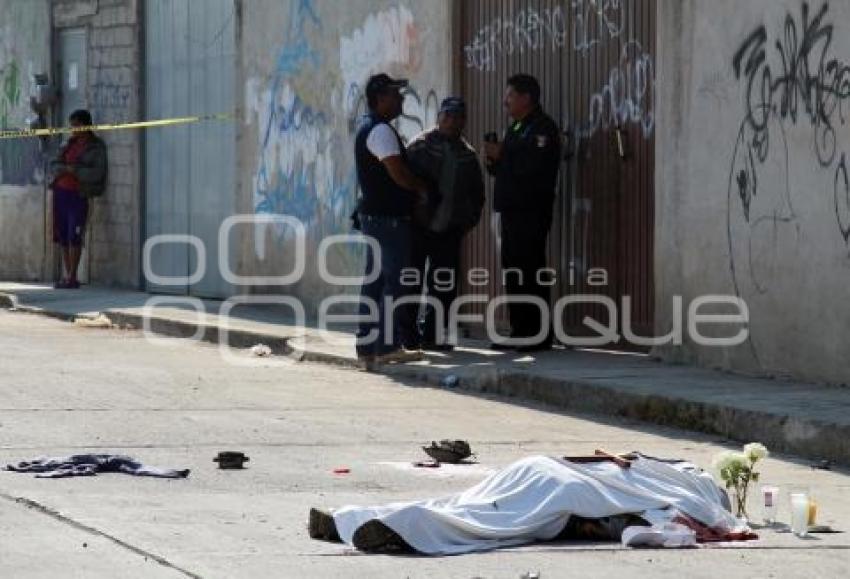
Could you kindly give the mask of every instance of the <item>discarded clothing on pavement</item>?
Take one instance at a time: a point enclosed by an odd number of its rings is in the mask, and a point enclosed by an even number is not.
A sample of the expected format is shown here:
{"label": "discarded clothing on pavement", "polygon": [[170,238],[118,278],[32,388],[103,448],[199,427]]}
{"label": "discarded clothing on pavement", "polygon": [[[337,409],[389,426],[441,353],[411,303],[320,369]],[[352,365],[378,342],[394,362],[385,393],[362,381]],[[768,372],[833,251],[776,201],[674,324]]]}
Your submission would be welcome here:
{"label": "discarded clothing on pavement", "polygon": [[40,458],[7,465],[5,470],[17,472],[36,473],[36,478],[60,478],[80,476],[94,476],[100,473],[122,473],[134,476],[143,476],[161,478],[186,478],[190,474],[190,469],[176,470],[146,466],[130,457],[121,455],[99,454],[81,454],[62,457]]}
{"label": "discarded clothing on pavement", "polygon": [[630,514],[651,525],[684,524],[695,530],[696,537],[739,539],[756,538],[724,506],[728,499],[711,476],[688,462],[669,463],[639,455],[627,469],[610,462],[582,464],[552,457],[538,456],[522,459],[494,474],[468,490],[441,498],[371,507],[349,506],[332,512],[333,520],[342,542],[356,546],[353,536],[361,526],[376,520],[382,523],[418,552],[433,555],[450,555],[527,544],[532,542],[553,540],[561,534],[571,517],[598,519]]}

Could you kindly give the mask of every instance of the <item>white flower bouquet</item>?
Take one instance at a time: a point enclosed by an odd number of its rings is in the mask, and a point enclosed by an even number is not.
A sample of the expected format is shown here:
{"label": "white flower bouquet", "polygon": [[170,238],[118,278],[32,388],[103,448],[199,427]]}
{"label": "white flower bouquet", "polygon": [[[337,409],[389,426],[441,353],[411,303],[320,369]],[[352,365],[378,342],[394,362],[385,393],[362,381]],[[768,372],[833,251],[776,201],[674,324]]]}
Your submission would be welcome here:
{"label": "white flower bouquet", "polygon": [[734,501],[735,513],[736,517],[748,518],[746,507],[748,491],[750,482],[758,482],[760,474],[755,470],[756,463],[766,458],[769,454],[765,446],[759,443],[751,443],[744,446],[743,452],[725,451],[718,454],[713,461],[713,466],[725,484],[726,488],[734,490]]}

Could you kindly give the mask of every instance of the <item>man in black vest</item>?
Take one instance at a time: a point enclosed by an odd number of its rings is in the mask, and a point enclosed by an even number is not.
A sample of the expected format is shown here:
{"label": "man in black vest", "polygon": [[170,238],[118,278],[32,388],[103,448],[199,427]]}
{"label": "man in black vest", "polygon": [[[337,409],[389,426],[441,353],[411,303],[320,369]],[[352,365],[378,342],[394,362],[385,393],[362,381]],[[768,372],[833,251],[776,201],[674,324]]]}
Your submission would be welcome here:
{"label": "man in black vest", "polygon": [[[550,312],[549,278],[546,274],[546,245],[551,223],[560,162],[561,141],[558,126],[540,107],[540,84],[532,75],[518,74],[508,80],[504,104],[511,121],[502,142],[485,142],[485,153],[488,171],[495,176],[494,210],[500,214],[501,232],[501,257],[506,294],[512,297],[539,298]],[[511,349],[530,351],[549,349],[552,344],[552,326],[544,328],[541,308],[531,303],[508,303],[511,331],[512,344],[493,344],[498,349]]]}
{"label": "man in black vest", "polygon": [[[366,277],[377,267],[379,274],[374,280],[367,279],[361,288],[360,317],[357,346],[358,359],[366,365],[421,359],[421,352],[403,349],[403,344],[416,343],[414,320],[409,318],[410,306],[395,306],[395,301],[409,294],[401,279],[402,271],[411,266],[412,218],[415,206],[427,203],[427,185],[409,170],[404,145],[396,130],[389,123],[401,115],[403,100],[401,89],[407,86],[407,80],[395,80],[384,74],[376,74],[367,81],[366,94],[369,111],[359,127],[355,142],[355,158],[361,194],[357,214],[361,233],[376,240],[380,255],[376,255],[371,246],[367,249]],[[392,337],[386,334],[388,328],[392,329]]]}

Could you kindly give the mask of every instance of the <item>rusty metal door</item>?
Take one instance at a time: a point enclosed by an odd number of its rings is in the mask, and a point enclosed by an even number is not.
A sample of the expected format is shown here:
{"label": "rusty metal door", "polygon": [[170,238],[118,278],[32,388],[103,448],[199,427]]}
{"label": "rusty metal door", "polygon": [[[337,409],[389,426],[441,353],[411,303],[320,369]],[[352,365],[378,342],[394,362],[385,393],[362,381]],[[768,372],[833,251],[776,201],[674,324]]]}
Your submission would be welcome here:
{"label": "rusty metal door", "polygon": [[[614,300],[621,315],[624,297],[631,301],[630,327],[639,335],[650,335],[653,328],[654,130],[655,0],[466,0],[461,3],[462,90],[470,105],[468,137],[479,150],[486,132],[503,130],[506,122],[501,103],[506,79],[515,72],[533,73],[541,82],[544,109],[560,123],[565,135],[565,150],[549,248],[549,264],[557,273],[557,283],[553,288],[553,302],[566,295],[604,295]],[[464,271],[481,266],[490,272],[490,296],[501,294],[497,227],[489,207],[479,226],[466,240],[463,257]],[[579,303],[566,309],[561,325],[570,336],[589,333],[582,321],[587,314],[604,323],[608,317],[603,307]],[[480,293],[482,288],[464,287],[466,293]]]}

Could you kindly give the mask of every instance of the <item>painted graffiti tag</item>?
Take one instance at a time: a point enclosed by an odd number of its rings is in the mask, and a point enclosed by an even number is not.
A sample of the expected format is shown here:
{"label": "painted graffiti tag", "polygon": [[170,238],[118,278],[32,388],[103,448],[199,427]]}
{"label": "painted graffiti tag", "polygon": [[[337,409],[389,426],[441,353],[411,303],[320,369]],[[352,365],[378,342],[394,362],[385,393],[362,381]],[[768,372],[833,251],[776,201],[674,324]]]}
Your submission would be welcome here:
{"label": "painted graffiti tag", "polygon": [[99,70],[95,80],[91,85],[92,103],[93,109],[105,120],[113,121],[129,114],[129,109],[131,93],[131,87],[126,83],[122,83],[119,78],[104,70]]}
{"label": "painted graffiti tag", "polygon": [[654,60],[637,41],[631,41],[623,47],[619,64],[610,71],[607,82],[600,91],[591,96],[588,119],[578,128],[580,136],[587,138],[599,131],[631,124],[639,126],[645,139],[650,138],[654,132],[655,122],[654,104],[655,92]]}
{"label": "painted graffiti tag", "polygon": [[[277,66],[269,78],[252,77],[245,86],[247,121],[257,120],[258,163],[253,182],[255,214],[281,213],[296,217],[307,226],[308,235],[317,240],[327,235],[348,231],[358,191],[353,148],[350,137],[366,109],[366,101],[360,87],[369,75],[382,70],[391,70],[407,75],[415,74],[421,54],[417,48],[419,33],[410,10],[404,7],[394,7],[370,14],[349,34],[340,36],[339,63],[326,59],[314,43],[325,40],[322,21],[311,0],[291,0],[289,26],[282,47],[278,49]],[[435,92],[411,87],[406,94],[403,116],[395,124],[403,136],[409,139],[435,122],[439,101]],[[269,239],[286,240],[289,233],[285,227],[263,224],[255,227],[255,253],[261,260],[266,258],[266,244]],[[352,268],[360,251],[352,248],[346,271]],[[319,69],[331,74],[327,79],[316,74]]]}
{"label": "painted graffiti tag", "polygon": [[620,37],[625,27],[625,12],[622,0],[572,0],[572,7],[574,39],[573,44],[574,49],[582,53],[587,53],[595,45]]}
{"label": "painted graffiti tag", "polygon": [[[768,46],[769,36],[765,26],[759,26],[749,34],[734,55],[733,67],[736,78],[745,82],[745,117],[741,134],[748,136],[744,143],[739,135],[739,147],[745,147],[743,154],[736,153],[733,159],[734,180],[745,221],[751,220],[751,204],[759,192],[759,171],[768,157],[773,133],[774,120],[791,125],[805,123],[812,128],[812,147],[819,166],[836,170],[835,183],[839,184],[846,167],[840,154],[836,125],[846,123],[846,109],[850,104],[850,65],[831,56],[834,26],[825,21],[830,5],[825,2],[816,13],[811,11],[808,2],[803,2],[799,22],[790,14],[786,15],[782,32],[775,44],[775,63],[769,59]],[[850,242],[845,233],[845,216],[841,215],[836,203],[836,216],[844,242]],[[745,164],[735,169],[741,157],[747,159]]]}
{"label": "painted graffiti tag", "polygon": [[837,153],[835,121],[845,121],[845,108],[850,100],[850,65],[829,56],[833,40],[834,26],[823,22],[830,6],[826,2],[814,17],[810,18],[809,4],[803,2],[800,26],[789,13],[785,18],[784,37],[776,42],[780,66],[774,70],[767,57],[768,36],[765,26],[760,26],[749,35],[735,55],[733,62],[736,78],[746,77],[746,120],[758,133],[767,129],[769,117],[775,115],[794,124],[807,118],[814,130],[813,141],[819,162],[825,167],[833,163]]}
{"label": "painted graffiti tag", "polygon": [[567,36],[567,24],[562,8],[557,6],[540,10],[529,8],[520,10],[511,18],[497,18],[479,30],[468,45],[464,47],[467,68],[472,68],[482,71],[493,71],[500,56],[548,49],[554,51],[565,45]]}
{"label": "painted graffiti tag", "polygon": [[848,175],[847,155],[843,154],[837,168],[835,179],[834,195],[836,216],[838,220],[840,231],[845,243],[850,243],[850,178]]}

